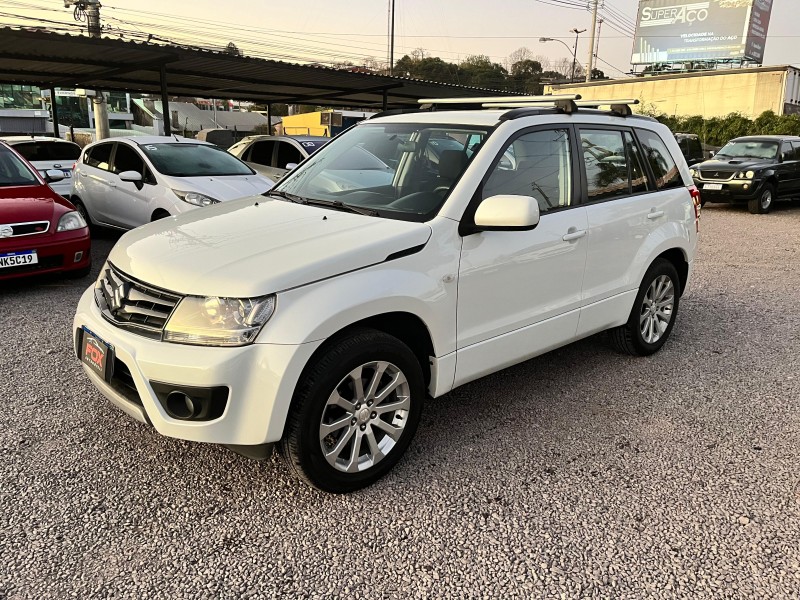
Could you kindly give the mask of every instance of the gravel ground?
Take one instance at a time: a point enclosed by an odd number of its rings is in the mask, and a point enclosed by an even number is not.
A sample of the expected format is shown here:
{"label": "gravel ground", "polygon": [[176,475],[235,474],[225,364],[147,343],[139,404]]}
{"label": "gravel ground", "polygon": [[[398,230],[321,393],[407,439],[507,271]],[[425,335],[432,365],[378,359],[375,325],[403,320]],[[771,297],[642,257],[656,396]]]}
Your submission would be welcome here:
{"label": "gravel ground", "polygon": [[[427,405],[419,432],[406,459],[375,487],[347,496],[323,495],[296,482],[278,458],[256,463],[220,448],[167,439],[128,419],[94,393],[72,353],[70,327],[76,301],[88,281],[50,280],[4,287],[0,294],[0,327],[4,337],[0,363],[0,398],[5,409],[0,429],[0,598],[285,598],[289,597],[438,598],[800,598],[800,408],[800,315],[800,204],[755,217],[740,208],[708,205],[703,213],[702,249],[671,340],[658,356],[638,360],[613,353],[601,334],[459,389]],[[114,241],[109,234],[96,239],[93,252],[98,268]]]}

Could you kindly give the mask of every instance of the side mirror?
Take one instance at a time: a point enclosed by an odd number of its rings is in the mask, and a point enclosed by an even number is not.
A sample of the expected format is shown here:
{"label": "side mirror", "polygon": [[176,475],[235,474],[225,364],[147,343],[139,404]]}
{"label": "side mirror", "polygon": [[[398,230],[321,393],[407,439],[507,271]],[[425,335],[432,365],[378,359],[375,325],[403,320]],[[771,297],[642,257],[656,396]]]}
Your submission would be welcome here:
{"label": "side mirror", "polygon": [[482,230],[526,230],[533,229],[539,223],[540,215],[538,201],[534,198],[529,196],[509,195],[496,195],[483,200],[476,210],[474,221],[476,226]]}
{"label": "side mirror", "polygon": [[713,158],[714,157],[716,153],[714,151],[710,151],[708,152],[709,158]]}
{"label": "side mirror", "polygon": [[120,180],[128,182],[137,183],[142,182],[143,178],[141,173],[134,171],[124,171],[119,174]]}
{"label": "side mirror", "polygon": [[298,166],[298,163],[291,162],[287,164],[285,168],[290,171],[294,169]]}
{"label": "side mirror", "polygon": [[62,171],[54,169],[48,169],[45,173],[45,179],[47,183],[52,183],[60,181],[66,177]]}

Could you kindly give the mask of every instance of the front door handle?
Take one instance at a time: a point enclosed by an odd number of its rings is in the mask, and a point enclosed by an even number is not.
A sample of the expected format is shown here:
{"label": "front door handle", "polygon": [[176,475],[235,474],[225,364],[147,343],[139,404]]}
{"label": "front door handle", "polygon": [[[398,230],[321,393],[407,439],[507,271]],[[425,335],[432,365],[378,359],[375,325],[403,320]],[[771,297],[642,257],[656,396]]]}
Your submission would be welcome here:
{"label": "front door handle", "polygon": [[588,230],[577,230],[573,228],[570,228],[570,231],[566,234],[562,236],[562,241],[573,241],[581,238],[585,236]]}
{"label": "front door handle", "polygon": [[652,210],[647,216],[647,218],[652,220],[657,219],[661,217],[665,214],[663,210]]}
{"label": "front door handle", "polygon": [[113,188],[117,186],[116,182],[106,180],[108,181],[105,181],[106,184]]}

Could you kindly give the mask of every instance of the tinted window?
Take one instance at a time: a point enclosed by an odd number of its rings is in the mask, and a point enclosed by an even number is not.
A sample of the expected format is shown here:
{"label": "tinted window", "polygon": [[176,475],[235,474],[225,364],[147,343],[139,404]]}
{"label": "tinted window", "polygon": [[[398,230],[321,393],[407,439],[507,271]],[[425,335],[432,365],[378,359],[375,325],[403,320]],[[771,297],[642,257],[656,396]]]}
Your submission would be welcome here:
{"label": "tinted window", "polygon": [[183,177],[202,176],[250,175],[254,172],[238,159],[227,152],[213,145],[182,143],[160,143],[143,145],[141,148],[157,171],[169,176]]}
{"label": "tinted window", "polygon": [[719,157],[732,158],[749,158],[775,160],[779,149],[779,142],[771,141],[735,140],[729,142],[716,154],[715,158]]}
{"label": "tinted window", "polygon": [[629,176],[631,185],[631,193],[639,193],[647,191],[651,188],[644,166],[644,162],[639,149],[630,132],[625,132],[625,138],[626,150],[630,172]]}
{"label": "tinted window", "polygon": [[782,160],[787,161],[795,160],[795,155],[794,150],[790,142],[783,142],[781,149],[782,156]]}
{"label": "tinted window", "polygon": [[664,143],[657,134],[648,130],[637,130],[637,136],[643,147],[646,159],[649,164],[655,178],[657,188],[660,189],[683,186],[683,182],[677,166]]}
{"label": "tinted window", "polygon": [[593,201],[627,195],[630,193],[629,167],[626,149],[624,145],[622,132],[616,131],[597,131],[581,130],[581,138],[587,181],[588,197],[589,201]]}
{"label": "tinted window", "polygon": [[273,166],[272,163],[273,150],[275,142],[273,141],[257,141],[251,147],[247,159],[248,161],[267,166]]}
{"label": "tinted window", "polygon": [[537,200],[542,213],[561,207],[569,206],[572,202],[571,160],[569,134],[567,130],[558,129],[527,133],[515,139],[503,150],[503,155],[484,186],[482,198],[498,195],[515,195],[532,196]]}
{"label": "tinted window", "polygon": [[34,174],[23,161],[19,158],[10,150],[0,145],[0,187],[15,186],[38,185],[41,184]]}
{"label": "tinted window", "polygon": [[795,153],[795,160],[800,160],[800,141],[796,142],[792,142],[792,145],[794,149]]}
{"label": "tinted window", "polygon": [[303,160],[303,156],[302,153],[288,142],[278,142],[278,148],[277,163],[275,166],[282,169],[287,168],[288,163],[293,163],[297,164]]}
{"label": "tinted window", "polygon": [[114,159],[113,172],[117,174],[126,171],[134,171],[144,175],[144,162],[134,149],[124,144],[118,143]]}
{"label": "tinted window", "polygon": [[104,143],[93,147],[88,150],[84,162],[90,166],[105,170],[109,170],[109,165],[111,153],[113,147],[113,143]]}
{"label": "tinted window", "polygon": [[76,144],[68,142],[24,142],[26,143],[14,144],[13,148],[29,161],[58,161],[71,162],[77,160],[80,155],[80,147]]}

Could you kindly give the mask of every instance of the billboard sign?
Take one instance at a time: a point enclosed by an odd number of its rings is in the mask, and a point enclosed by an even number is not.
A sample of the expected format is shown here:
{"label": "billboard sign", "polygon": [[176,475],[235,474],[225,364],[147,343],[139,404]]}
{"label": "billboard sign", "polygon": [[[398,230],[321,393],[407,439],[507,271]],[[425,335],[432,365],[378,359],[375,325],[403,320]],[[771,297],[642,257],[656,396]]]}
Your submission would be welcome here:
{"label": "billboard sign", "polygon": [[640,0],[632,60],[632,65],[673,62],[727,60],[745,60],[759,63],[763,61],[764,49],[773,0]]}

